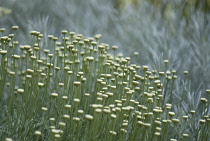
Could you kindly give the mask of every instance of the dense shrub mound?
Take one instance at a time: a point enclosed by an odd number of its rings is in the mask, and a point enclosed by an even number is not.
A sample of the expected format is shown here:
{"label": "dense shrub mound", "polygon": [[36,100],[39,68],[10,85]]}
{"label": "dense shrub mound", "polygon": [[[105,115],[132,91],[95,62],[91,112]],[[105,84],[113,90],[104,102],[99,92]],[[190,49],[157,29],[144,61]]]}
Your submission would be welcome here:
{"label": "dense shrub mound", "polygon": [[[207,98],[196,95],[186,93],[186,87],[185,78],[183,78],[183,88],[176,81],[181,78],[176,74],[176,70],[170,70],[168,67],[169,61],[164,59],[163,71],[152,70],[147,66],[141,66],[131,63],[131,58],[118,53],[118,47],[99,42],[102,35],[98,34],[94,37],[86,37],[81,34],[77,34],[63,30],[60,38],[51,35],[45,36],[37,31],[31,31],[28,37],[29,45],[20,45],[17,39],[18,26],[12,27],[14,33],[6,36],[4,34],[5,29],[1,28],[0,61],[0,104],[2,108],[0,110],[0,136],[1,140],[47,140],[51,141],[56,140],[84,140],[88,141],[95,140],[113,141],[117,140],[121,141],[126,140],[128,141],[139,140],[143,141],[164,140],[208,140],[209,137],[208,130],[210,122],[209,113],[209,97],[210,89],[203,95]],[[196,105],[186,105],[187,100]],[[200,111],[195,111],[194,107],[199,107]],[[186,77],[188,73],[186,70],[183,75]],[[134,58],[139,54],[135,51]]]}

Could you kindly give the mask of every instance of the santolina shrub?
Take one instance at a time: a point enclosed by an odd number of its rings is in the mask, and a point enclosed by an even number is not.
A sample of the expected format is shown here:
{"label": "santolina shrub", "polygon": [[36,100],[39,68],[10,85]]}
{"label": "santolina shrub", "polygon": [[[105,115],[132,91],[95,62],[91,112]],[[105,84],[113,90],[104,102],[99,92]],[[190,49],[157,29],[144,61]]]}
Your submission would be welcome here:
{"label": "santolina shrub", "polygon": [[[99,42],[102,36],[98,34],[94,37],[86,37],[83,35],[63,30],[60,38],[51,35],[45,36],[37,31],[31,31],[29,37],[30,44],[24,45],[20,45],[17,39],[18,26],[12,26],[14,34],[4,35],[5,28],[0,29],[1,33],[0,56],[1,61],[0,90],[0,103],[2,107],[0,113],[0,136],[1,140],[71,140],[106,140],[110,141],[119,140],[194,140],[209,140],[208,128],[210,123],[209,105],[209,96],[210,90],[206,91],[205,97],[199,97],[200,112],[193,109],[188,109],[183,102],[185,92],[181,94],[176,94],[176,81],[178,77],[175,70],[168,70],[168,60],[164,60],[165,66],[164,71],[150,70],[148,66],[141,66],[131,63],[131,58],[117,53],[118,47]],[[187,75],[187,70],[183,73]],[[139,55],[136,51],[134,54]]]}

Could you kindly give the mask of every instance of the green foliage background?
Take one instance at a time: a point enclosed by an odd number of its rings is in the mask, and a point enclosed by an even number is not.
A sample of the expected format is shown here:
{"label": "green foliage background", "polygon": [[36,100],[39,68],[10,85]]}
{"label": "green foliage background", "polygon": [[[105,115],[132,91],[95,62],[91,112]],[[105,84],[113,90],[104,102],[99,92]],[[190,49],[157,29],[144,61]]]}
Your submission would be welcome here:
{"label": "green foliage background", "polygon": [[182,16],[183,8],[181,4],[185,3],[179,0],[167,3],[161,2],[166,5],[167,5],[163,13],[160,7],[155,7],[146,1],[141,1],[138,8],[134,8],[133,5],[128,3],[120,13],[118,9],[115,9],[112,1],[92,0],[83,0],[79,1],[75,0],[60,0],[59,2],[55,0],[46,1],[38,0],[35,1],[29,0],[9,1],[3,0],[0,4],[5,7],[12,9],[12,14],[2,17],[0,21],[1,27],[5,27],[9,29],[12,25],[18,25],[22,30],[22,34],[18,36],[23,39],[27,39],[26,34],[31,30],[38,30],[46,34],[58,34],[62,29],[66,29],[70,31],[75,31],[86,35],[93,36],[98,33],[103,33],[102,41],[107,43],[120,46],[121,52],[130,57],[134,51],[139,51],[139,57],[136,61],[140,64],[146,64],[157,69],[161,69],[161,63],[163,59],[169,59],[172,68],[176,68],[180,72],[187,70],[189,71],[189,79],[191,80],[192,86],[201,86],[206,89],[209,85],[209,53],[210,51],[209,46],[209,33],[210,29],[209,22],[209,14],[205,13],[201,10],[192,7],[188,8],[188,18]]}

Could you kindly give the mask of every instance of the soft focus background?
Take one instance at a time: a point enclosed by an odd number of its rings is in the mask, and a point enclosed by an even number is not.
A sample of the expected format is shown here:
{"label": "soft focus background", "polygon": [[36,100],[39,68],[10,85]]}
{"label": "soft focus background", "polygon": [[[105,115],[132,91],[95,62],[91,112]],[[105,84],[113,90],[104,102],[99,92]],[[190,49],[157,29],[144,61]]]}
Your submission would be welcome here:
{"label": "soft focus background", "polygon": [[[191,93],[198,93],[202,94],[209,87],[210,69],[210,22],[209,24],[210,17],[209,12],[210,0],[175,0],[171,1],[167,0],[58,0],[0,0],[0,26],[7,29],[6,33],[10,32],[11,26],[16,25],[20,27],[19,35],[18,36],[23,43],[22,44],[27,42],[28,31],[35,30],[39,31],[45,35],[52,34],[59,36],[61,30],[65,29],[69,31],[75,31],[76,33],[80,33],[86,36],[93,36],[97,34],[103,34],[102,42],[110,44],[110,46],[115,45],[119,46],[119,53],[123,53],[124,56],[129,56],[133,59],[133,63],[137,63],[139,65],[147,65],[150,67],[161,71],[164,65],[163,60],[169,60],[169,69],[176,69],[179,76],[177,83],[182,86],[183,71],[187,70],[189,73],[187,79],[189,85],[187,90]],[[133,54],[135,52],[140,52],[136,58]]]}

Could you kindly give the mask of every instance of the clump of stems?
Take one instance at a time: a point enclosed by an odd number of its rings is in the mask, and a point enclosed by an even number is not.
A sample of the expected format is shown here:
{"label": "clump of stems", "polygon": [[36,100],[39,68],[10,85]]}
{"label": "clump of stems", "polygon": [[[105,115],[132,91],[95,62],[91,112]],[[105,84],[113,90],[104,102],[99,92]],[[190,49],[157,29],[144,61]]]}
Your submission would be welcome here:
{"label": "clump of stems", "polygon": [[[63,140],[136,140],[195,140],[209,140],[208,127],[210,122],[209,111],[209,96],[210,90],[207,90],[206,97],[200,98],[200,103],[202,107],[202,111],[191,111],[192,109],[180,112],[176,112],[177,107],[181,109],[183,96],[181,96],[180,102],[176,102],[175,90],[177,75],[175,70],[169,70],[168,61],[164,60],[165,66],[162,71],[154,70],[150,70],[148,66],[141,66],[131,63],[132,57],[124,57],[122,53],[117,55],[117,46],[110,47],[108,44],[100,43],[101,34],[97,34],[94,38],[85,36],[64,30],[62,32],[62,38],[60,39],[51,35],[44,37],[39,31],[30,31],[31,43],[27,45],[21,45],[15,39],[16,34],[18,27],[14,26],[14,34],[0,37],[0,57],[1,61],[0,68],[0,103],[2,107],[0,111],[0,138],[6,140]],[[50,46],[42,46],[45,41],[43,38],[46,38]],[[194,129],[188,129],[193,123],[198,126]],[[193,134],[192,130],[196,131],[196,135]],[[196,116],[192,115],[198,112]]]}

